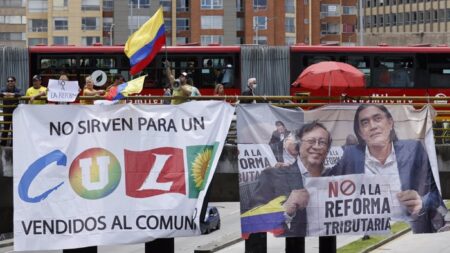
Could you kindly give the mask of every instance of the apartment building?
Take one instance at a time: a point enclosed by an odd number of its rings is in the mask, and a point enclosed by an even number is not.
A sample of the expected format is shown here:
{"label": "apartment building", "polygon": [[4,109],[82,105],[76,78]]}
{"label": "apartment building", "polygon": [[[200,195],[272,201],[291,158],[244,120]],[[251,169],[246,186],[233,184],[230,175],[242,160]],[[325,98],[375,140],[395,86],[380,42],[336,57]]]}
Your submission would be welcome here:
{"label": "apartment building", "polygon": [[364,37],[366,45],[374,45],[382,43],[386,43],[390,45],[421,44],[447,44],[450,40],[450,34],[448,34],[450,27],[450,1],[446,0],[366,0],[362,2],[364,9]]}
{"label": "apartment building", "polygon": [[48,45],[59,44],[82,45],[91,45],[98,42],[107,45],[124,44],[131,33],[137,29],[152,16],[161,4],[164,9],[164,15],[166,28],[167,44],[171,45],[195,43],[203,45],[216,44],[224,45],[247,44],[272,45],[290,45],[298,43],[313,44],[338,43],[345,45],[355,45],[357,40],[356,26],[357,20],[357,11],[356,0],[324,0],[320,1],[308,0],[187,0],[130,0],[124,1],[102,0],[28,0],[26,8],[27,24],[27,39],[28,45],[44,44]]}
{"label": "apartment building", "polygon": [[303,43],[308,45],[329,44],[347,45],[350,46],[357,45],[358,38],[357,25],[358,20],[357,17],[357,0],[322,0],[320,1],[308,0],[298,1],[296,10],[297,16],[297,25],[298,29],[297,38],[298,43]]}
{"label": "apartment building", "polygon": [[0,0],[0,46],[26,47],[26,15],[25,0]]}
{"label": "apartment building", "polygon": [[28,21],[27,24],[28,45],[44,44],[47,45],[91,45],[95,43],[101,43],[103,39],[103,23],[102,2],[98,0],[28,0],[26,13]]}

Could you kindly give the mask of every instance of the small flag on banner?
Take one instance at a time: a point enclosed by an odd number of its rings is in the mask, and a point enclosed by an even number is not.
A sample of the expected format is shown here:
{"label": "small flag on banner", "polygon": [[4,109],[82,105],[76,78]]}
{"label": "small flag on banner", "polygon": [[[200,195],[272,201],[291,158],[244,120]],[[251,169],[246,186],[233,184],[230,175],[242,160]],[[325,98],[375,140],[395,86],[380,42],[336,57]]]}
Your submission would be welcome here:
{"label": "small flag on banner", "polygon": [[106,96],[107,100],[118,100],[123,98],[131,94],[136,94],[141,92],[143,88],[143,85],[146,75],[140,77],[121,84],[116,86],[111,87]]}

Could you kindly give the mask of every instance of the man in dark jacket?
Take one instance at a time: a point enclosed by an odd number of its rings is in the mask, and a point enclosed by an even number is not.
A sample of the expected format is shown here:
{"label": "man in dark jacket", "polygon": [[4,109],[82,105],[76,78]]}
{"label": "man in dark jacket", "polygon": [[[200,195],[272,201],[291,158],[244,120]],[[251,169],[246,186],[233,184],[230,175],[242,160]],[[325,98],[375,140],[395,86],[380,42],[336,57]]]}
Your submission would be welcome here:
{"label": "man in dark jacket", "polygon": [[[3,116],[4,121],[3,128],[4,131],[2,132],[0,145],[4,146],[7,144],[7,140],[9,132],[6,131],[11,130],[12,122],[12,114],[14,110],[17,106],[20,100],[12,98],[17,98],[22,96],[21,90],[16,87],[16,78],[13,76],[9,76],[7,79],[7,83],[6,87],[0,90],[0,96],[4,99],[3,102],[4,107],[3,108],[4,118]],[[12,138],[12,133],[11,136]]]}

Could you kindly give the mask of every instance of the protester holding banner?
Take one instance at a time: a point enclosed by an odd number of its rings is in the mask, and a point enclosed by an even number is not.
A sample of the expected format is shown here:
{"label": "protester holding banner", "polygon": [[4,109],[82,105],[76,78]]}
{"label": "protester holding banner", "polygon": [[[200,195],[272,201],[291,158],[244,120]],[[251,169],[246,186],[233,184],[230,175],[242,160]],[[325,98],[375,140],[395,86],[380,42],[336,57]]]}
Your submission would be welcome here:
{"label": "protester holding banner", "polygon": [[46,104],[46,101],[44,100],[35,100],[43,96],[45,96],[47,92],[47,88],[41,85],[42,81],[41,76],[39,75],[34,75],[32,79],[33,85],[33,86],[27,89],[25,96],[30,97],[30,104]]}
{"label": "protester holding banner", "polygon": [[305,125],[298,131],[297,136],[300,141],[299,152],[296,162],[287,167],[265,169],[261,174],[256,185],[252,200],[252,204],[254,207],[266,204],[271,201],[281,196],[285,196],[287,200],[282,204],[284,211],[284,219],[281,224],[284,229],[283,235],[288,236],[305,236],[307,230],[306,211],[305,209],[309,201],[309,194],[304,187],[304,177],[319,177],[324,174],[324,162],[329,149],[331,145],[331,136],[327,129],[320,123],[314,121]]}
{"label": "protester holding banner", "polygon": [[[86,83],[83,90],[83,96],[101,96],[105,94],[105,91],[103,90],[95,90],[94,88],[94,84],[93,80],[91,76],[87,76],[85,80],[86,80]],[[82,99],[81,101],[80,99],[80,104],[93,104],[93,100],[86,100]]]}
{"label": "protester holding banner", "polygon": [[399,185],[401,189],[390,189],[398,192],[397,197],[401,205],[406,209],[405,213],[414,233],[436,232],[443,224],[443,214],[447,212],[435,183],[427,153],[419,140],[398,140],[394,127],[394,121],[392,116],[385,106],[374,104],[361,104],[356,111],[354,121],[354,130],[359,144],[346,147],[342,158],[330,172],[331,175],[361,174],[372,175],[388,175],[391,179],[391,186]]}
{"label": "protester holding banner", "polygon": [[[170,68],[170,64],[168,60],[165,63],[166,69],[166,73],[167,77],[169,80],[171,87],[173,91],[171,96],[184,97],[190,97],[193,90],[193,86],[187,84],[187,73],[185,72],[181,72],[179,78],[175,79]],[[176,99],[172,99],[171,104],[174,105],[183,103],[189,101],[185,98],[178,98]]]}

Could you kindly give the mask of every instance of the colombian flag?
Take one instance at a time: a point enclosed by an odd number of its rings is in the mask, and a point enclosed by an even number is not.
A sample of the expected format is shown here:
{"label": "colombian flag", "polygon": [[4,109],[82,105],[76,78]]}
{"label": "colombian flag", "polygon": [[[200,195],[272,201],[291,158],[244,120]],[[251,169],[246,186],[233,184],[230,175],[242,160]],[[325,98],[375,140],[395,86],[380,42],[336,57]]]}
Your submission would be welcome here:
{"label": "colombian flag", "polygon": [[280,235],[284,233],[284,223],[285,225],[284,209],[281,204],[286,200],[286,196],[280,196],[270,201],[264,205],[258,206],[242,214],[241,215],[241,223],[242,237],[246,240],[251,233],[264,232],[272,232],[275,236]]}
{"label": "colombian flag", "polygon": [[163,15],[163,10],[161,6],[156,13],[143,25],[135,32],[129,37],[125,45],[124,51],[127,56],[130,60],[131,70],[130,69],[131,75],[135,75],[143,69],[149,64],[165,43],[165,29]]}
{"label": "colombian flag", "polygon": [[140,77],[121,84],[120,85],[111,87],[106,96],[107,100],[117,100],[121,99],[130,94],[134,94],[139,93],[142,91],[145,78],[148,75],[145,75]]}

